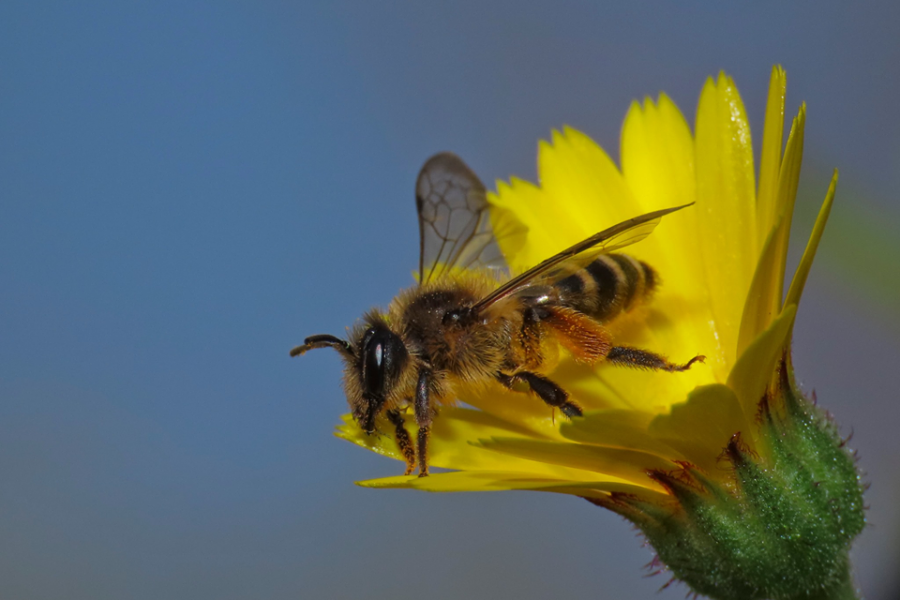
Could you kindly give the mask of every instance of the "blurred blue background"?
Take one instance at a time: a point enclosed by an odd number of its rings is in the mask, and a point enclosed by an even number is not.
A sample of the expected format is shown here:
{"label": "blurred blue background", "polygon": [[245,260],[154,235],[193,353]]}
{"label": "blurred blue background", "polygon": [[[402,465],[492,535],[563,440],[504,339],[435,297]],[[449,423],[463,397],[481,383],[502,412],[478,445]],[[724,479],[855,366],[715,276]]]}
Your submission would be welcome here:
{"label": "blurred blue background", "polygon": [[723,68],[736,79],[758,136],[771,65],[788,69],[788,116],[806,99],[809,113],[795,252],[802,247],[834,165],[842,169],[837,205],[801,309],[794,343],[798,373],[853,438],[867,473],[870,524],[854,550],[857,578],[869,599],[896,598],[900,540],[897,360],[900,355],[900,282],[897,274],[900,172],[898,3],[798,3],[779,7],[702,9],[693,4],[635,2],[618,8],[591,3],[409,3],[174,2],[42,3],[5,1],[0,12],[0,598],[415,598],[683,598],[682,586],[654,596],[667,577],[640,577],[652,554],[620,518],[570,497],[523,493],[443,495],[357,489],[354,480],[397,474],[400,466],[331,437],[344,407],[337,356],[324,352],[291,361],[287,351],[309,333],[341,333],[369,306],[386,303],[411,280],[418,244],[412,189],[417,170],[428,155],[444,149],[461,153],[486,182],[515,175],[534,179],[536,142],[564,123],[583,129],[617,157],[620,126],[630,100],[665,90],[692,120],[703,79]]}

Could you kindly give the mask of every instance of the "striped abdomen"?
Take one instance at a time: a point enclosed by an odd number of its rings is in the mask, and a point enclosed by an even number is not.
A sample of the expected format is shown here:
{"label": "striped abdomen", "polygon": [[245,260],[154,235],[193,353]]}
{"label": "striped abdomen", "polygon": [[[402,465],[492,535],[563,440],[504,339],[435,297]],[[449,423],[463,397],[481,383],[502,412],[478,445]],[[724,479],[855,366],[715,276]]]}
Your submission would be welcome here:
{"label": "striped abdomen", "polygon": [[658,280],[655,272],[648,264],[623,254],[608,254],[599,257],[582,269],[571,274],[553,284],[553,288],[557,291],[562,305],[572,308],[602,322],[610,321],[620,314],[629,310],[645,299],[653,292]]}

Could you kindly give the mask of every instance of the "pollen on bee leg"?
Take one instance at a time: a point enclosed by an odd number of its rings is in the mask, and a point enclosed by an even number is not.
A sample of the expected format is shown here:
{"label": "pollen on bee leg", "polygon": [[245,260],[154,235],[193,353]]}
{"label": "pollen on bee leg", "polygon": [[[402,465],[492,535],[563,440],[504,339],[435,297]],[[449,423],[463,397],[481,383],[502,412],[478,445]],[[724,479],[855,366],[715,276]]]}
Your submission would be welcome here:
{"label": "pollen on bee leg", "polygon": [[546,308],[549,315],[543,322],[549,326],[560,344],[570,352],[577,362],[593,364],[608,354],[611,349],[611,337],[604,327],[591,318],[580,312],[569,308],[555,306]]}
{"label": "pollen on bee leg", "polygon": [[542,346],[541,323],[540,315],[536,309],[533,307],[523,311],[523,320],[521,329],[519,333],[519,348],[514,347],[513,351],[518,350],[518,363],[525,368],[530,369],[537,369],[544,363],[544,356]]}
{"label": "pollen on bee leg", "polygon": [[416,462],[416,455],[414,446],[408,432],[405,427],[404,419],[398,410],[391,410],[387,412],[388,418],[395,428],[395,438],[399,449],[406,463],[406,469],[403,475],[410,475],[415,470]]}

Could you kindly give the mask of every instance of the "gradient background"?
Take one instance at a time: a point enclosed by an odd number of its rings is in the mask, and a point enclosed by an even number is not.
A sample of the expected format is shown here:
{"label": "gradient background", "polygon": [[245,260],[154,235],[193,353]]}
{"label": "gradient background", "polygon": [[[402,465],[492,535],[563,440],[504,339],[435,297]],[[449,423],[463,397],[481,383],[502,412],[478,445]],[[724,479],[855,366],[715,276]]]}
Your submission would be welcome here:
{"label": "gradient background", "polygon": [[571,497],[530,493],[440,495],[359,489],[352,481],[398,473],[401,466],[331,437],[344,407],[337,356],[326,351],[291,361],[287,350],[311,333],[340,333],[371,305],[385,303],[412,280],[418,242],[412,189],[424,158],[441,149],[457,151],[488,182],[515,174],[534,180],[537,141],[565,123],[585,130],[616,156],[621,123],[631,99],[667,91],[692,121],[703,79],[723,68],[736,78],[757,136],[760,132],[770,67],[779,62],[788,70],[788,114],[809,101],[806,156],[791,265],[797,260],[834,165],[842,168],[837,204],[798,317],[795,350],[798,374],[853,437],[867,474],[870,525],[854,547],[857,577],[868,599],[897,598],[900,551],[900,404],[896,388],[900,347],[900,228],[899,4],[816,2],[748,10],[637,2],[615,9],[588,2],[542,7],[510,2],[445,4],[153,2],[49,3],[3,1],[0,13],[0,599],[319,598],[683,598],[685,587],[654,595],[668,577],[640,577],[651,555],[624,520]]}

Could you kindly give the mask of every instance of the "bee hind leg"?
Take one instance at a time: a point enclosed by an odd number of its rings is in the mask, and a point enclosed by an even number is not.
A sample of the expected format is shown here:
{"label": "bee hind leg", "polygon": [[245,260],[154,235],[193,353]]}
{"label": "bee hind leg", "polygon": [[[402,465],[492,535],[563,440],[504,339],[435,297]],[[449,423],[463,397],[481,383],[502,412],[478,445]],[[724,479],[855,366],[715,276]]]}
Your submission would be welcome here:
{"label": "bee hind leg", "polygon": [[681,365],[669,362],[665,357],[645,350],[625,346],[621,347],[613,347],[606,356],[606,360],[612,363],[635,368],[640,368],[656,370],[662,370],[670,372],[679,372],[687,370],[696,362],[705,362],[705,356],[701,355],[695,356],[686,363]]}
{"label": "bee hind leg", "polygon": [[517,381],[521,381],[527,383],[532,391],[550,406],[558,408],[568,417],[583,416],[583,409],[576,403],[568,398],[568,394],[554,382],[542,376],[526,371],[521,371],[511,375],[500,373],[496,374],[499,382],[511,390]]}
{"label": "bee hind leg", "polygon": [[416,464],[416,453],[411,439],[405,427],[404,420],[399,410],[388,410],[387,417],[394,426],[395,430],[395,439],[402,455],[406,463],[406,469],[404,475],[410,475],[415,470]]}

